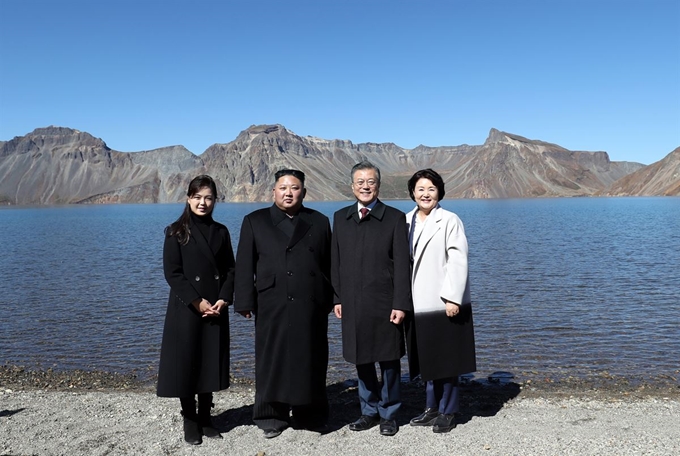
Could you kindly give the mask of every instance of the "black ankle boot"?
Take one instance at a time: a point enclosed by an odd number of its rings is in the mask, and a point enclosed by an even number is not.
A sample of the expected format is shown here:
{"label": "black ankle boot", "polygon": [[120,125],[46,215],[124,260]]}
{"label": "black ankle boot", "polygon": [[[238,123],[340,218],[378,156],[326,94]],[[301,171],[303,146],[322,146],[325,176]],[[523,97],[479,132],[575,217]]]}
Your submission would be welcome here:
{"label": "black ankle boot", "polygon": [[198,421],[200,426],[203,434],[205,436],[208,438],[217,438],[221,440],[222,436],[218,430],[213,426],[210,414],[210,408],[215,405],[211,402],[207,402],[201,401],[199,396]]}
{"label": "black ankle boot", "polygon": [[184,439],[188,444],[195,445],[200,445],[202,442],[202,435],[201,428],[198,422],[196,415],[190,416],[184,412],[182,412],[183,417],[183,421]]}

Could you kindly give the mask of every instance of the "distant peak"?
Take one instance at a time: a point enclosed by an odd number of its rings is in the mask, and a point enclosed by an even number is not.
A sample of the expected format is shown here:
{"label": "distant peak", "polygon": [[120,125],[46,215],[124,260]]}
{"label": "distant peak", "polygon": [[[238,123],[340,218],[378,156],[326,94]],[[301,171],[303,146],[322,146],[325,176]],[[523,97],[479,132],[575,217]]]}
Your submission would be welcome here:
{"label": "distant peak", "polygon": [[258,134],[263,133],[267,134],[282,131],[286,131],[285,127],[279,124],[272,124],[268,125],[266,124],[264,125],[251,125],[246,131],[252,134]]}
{"label": "distant peak", "polygon": [[83,133],[81,131],[65,127],[53,126],[47,126],[49,127],[37,128],[33,132],[29,133],[30,135],[53,136],[75,135]]}
{"label": "distant peak", "polygon": [[485,145],[503,141],[506,141],[508,137],[508,134],[494,128],[491,128],[489,134],[489,135],[485,142]]}

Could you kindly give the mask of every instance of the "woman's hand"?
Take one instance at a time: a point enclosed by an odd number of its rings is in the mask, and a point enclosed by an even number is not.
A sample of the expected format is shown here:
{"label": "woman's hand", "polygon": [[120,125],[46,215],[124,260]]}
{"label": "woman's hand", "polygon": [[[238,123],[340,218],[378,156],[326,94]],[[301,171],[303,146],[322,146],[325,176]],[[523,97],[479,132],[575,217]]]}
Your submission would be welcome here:
{"label": "woman's hand", "polygon": [[446,304],[446,313],[447,317],[453,317],[457,316],[460,312],[460,305],[449,301],[447,301]]}
{"label": "woman's hand", "polygon": [[202,298],[198,298],[192,302],[192,304],[197,311],[202,315],[208,310],[212,307],[212,306],[209,301],[206,300]]}
{"label": "woman's hand", "polygon": [[219,300],[213,305],[205,299],[201,298],[193,301],[192,304],[196,310],[200,313],[203,318],[210,317],[219,316],[221,310],[227,303],[223,300]]}
{"label": "woman's hand", "polygon": [[205,312],[204,312],[202,316],[205,317],[213,317],[220,316],[221,310],[228,305],[224,300],[220,299],[212,306]]}

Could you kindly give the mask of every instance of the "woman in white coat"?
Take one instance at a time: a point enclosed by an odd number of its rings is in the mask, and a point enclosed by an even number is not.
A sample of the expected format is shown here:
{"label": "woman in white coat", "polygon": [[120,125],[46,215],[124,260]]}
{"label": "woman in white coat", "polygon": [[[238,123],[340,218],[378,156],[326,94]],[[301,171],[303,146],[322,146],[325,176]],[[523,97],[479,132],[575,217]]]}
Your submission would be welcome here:
{"label": "woman in white coat", "polygon": [[457,215],[442,208],[438,203],[445,195],[444,182],[440,175],[432,169],[424,169],[415,173],[408,182],[409,195],[418,206],[407,214],[412,261],[412,272],[411,277],[414,312],[414,330],[410,337],[410,372],[412,377],[419,373],[426,383],[426,410],[420,415],[412,419],[410,424],[416,426],[432,426],[435,433],[447,432],[455,427],[455,415],[459,408],[458,375],[476,371],[476,362],[473,325],[468,272],[468,246],[463,224]]}

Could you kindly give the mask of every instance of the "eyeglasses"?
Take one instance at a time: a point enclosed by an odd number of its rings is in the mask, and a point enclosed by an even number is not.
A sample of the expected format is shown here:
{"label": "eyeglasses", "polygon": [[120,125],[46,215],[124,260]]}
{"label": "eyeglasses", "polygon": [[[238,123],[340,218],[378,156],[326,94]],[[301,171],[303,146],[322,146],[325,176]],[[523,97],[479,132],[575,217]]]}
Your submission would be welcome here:
{"label": "eyeglasses", "polygon": [[378,182],[376,180],[372,179],[367,180],[359,179],[354,182],[354,184],[360,187],[364,186],[365,184],[369,186],[370,187],[374,187],[376,186]]}

